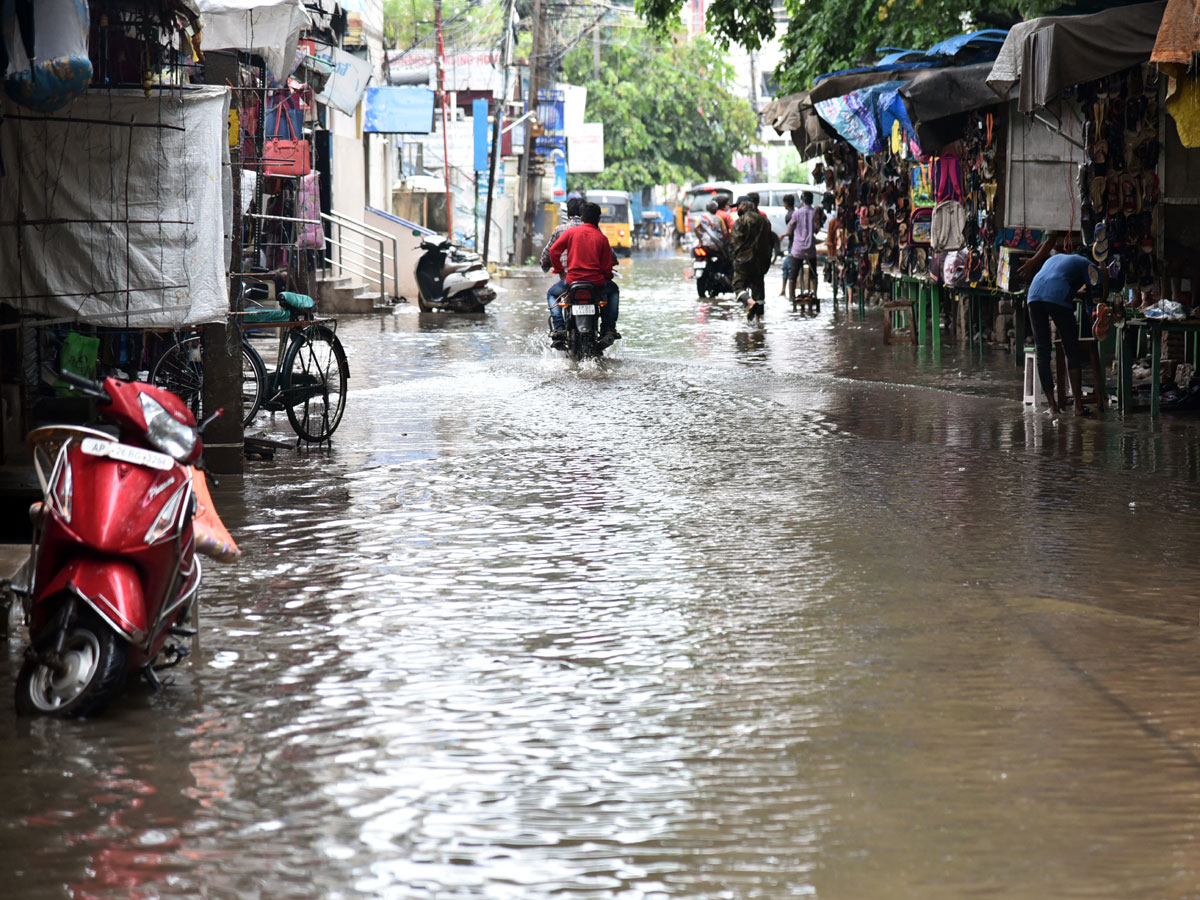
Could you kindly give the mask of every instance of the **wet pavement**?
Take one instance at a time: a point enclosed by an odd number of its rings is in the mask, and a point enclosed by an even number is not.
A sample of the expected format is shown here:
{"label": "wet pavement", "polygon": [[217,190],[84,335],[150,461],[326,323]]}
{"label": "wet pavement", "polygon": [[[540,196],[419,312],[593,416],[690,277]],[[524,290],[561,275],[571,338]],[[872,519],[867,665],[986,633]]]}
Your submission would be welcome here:
{"label": "wet pavement", "polygon": [[[207,565],[201,647],[161,695],[135,688],[105,718],[81,723],[15,719],[0,729],[4,898],[525,899],[690,900],[729,898],[1200,897],[1200,628],[1194,524],[1199,507],[1200,439],[1195,420],[1054,420],[1021,406],[1019,372],[999,350],[976,362],[950,339],[941,356],[882,343],[878,311],[859,324],[825,306],[816,320],[785,310],[772,276],[765,325],[748,327],[729,305],[698,305],[681,257],[637,257],[622,270],[622,342],[606,362],[575,367],[544,347],[543,280],[508,278],[487,317],[419,316],[415,309],[341,323],[352,375],[347,413],[330,451],[285,451],[213,491],[246,556],[237,566]],[[11,641],[0,690],[8,709],[20,644]]]}

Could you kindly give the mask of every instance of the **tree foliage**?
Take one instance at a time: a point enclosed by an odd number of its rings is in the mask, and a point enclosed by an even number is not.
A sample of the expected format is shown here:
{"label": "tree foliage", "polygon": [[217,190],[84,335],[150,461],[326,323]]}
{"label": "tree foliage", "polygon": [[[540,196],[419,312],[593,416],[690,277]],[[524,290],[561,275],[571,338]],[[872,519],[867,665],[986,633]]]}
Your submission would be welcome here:
{"label": "tree foliage", "polygon": [[[481,3],[476,0],[445,0],[442,11],[444,39],[448,48],[467,46],[492,46],[498,42],[503,29],[503,11],[501,3]],[[385,48],[411,49],[418,47],[435,48],[435,0],[384,0],[383,36]]]}
{"label": "tree foliage", "polygon": [[[783,93],[808,88],[816,75],[875,61],[880,47],[923,49],[945,39],[977,28],[1008,27],[1024,19],[1043,15],[1061,8],[1064,0],[784,0],[790,20],[781,41],[785,56],[774,76]],[[739,44],[755,50],[777,33],[772,0],[714,0],[707,10],[706,27],[718,42]],[[636,9],[654,30],[664,34],[678,22],[681,0],[636,0]]]}
{"label": "tree foliage", "polygon": [[648,185],[738,179],[733,163],[734,154],[746,151],[757,137],[757,117],[746,99],[735,97],[727,86],[734,75],[720,50],[706,38],[685,42],[654,38],[644,32],[609,29],[598,78],[594,78],[592,48],[585,43],[564,58],[563,81],[588,86],[587,118],[605,123],[605,169],[589,187],[634,191]]}

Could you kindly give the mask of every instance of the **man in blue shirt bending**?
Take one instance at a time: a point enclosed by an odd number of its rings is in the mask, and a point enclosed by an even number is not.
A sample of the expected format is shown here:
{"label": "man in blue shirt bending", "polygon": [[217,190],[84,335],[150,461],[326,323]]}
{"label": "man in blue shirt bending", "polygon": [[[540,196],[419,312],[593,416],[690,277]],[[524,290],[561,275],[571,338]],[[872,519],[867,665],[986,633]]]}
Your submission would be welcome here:
{"label": "man in blue shirt bending", "polygon": [[1100,298],[1106,297],[1108,292],[1108,271],[1080,254],[1058,254],[1047,259],[1035,276],[1027,292],[1028,311],[1035,343],[1038,375],[1050,409],[1056,416],[1060,411],[1056,399],[1050,361],[1053,345],[1049,323],[1053,321],[1066,354],[1068,375],[1074,400],[1074,415],[1083,415],[1081,384],[1081,358],[1077,324],[1074,312],[1074,296],[1084,287],[1098,289]]}

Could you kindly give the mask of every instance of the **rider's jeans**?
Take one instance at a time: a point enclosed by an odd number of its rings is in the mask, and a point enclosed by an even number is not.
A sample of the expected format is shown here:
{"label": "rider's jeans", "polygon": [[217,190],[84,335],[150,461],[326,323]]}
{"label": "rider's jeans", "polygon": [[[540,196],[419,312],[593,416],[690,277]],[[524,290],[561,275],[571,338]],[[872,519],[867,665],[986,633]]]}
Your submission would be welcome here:
{"label": "rider's jeans", "polygon": [[[615,282],[609,280],[600,291],[608,303],[602,309],[602,331],[615,331],[619,313],[619,289]],[[553,330],[565,330],[565,325],[561,309],[558,305],[557,300],[566,290],[566,280],[560,280],[549,289],[547,293],[548,306]]]}

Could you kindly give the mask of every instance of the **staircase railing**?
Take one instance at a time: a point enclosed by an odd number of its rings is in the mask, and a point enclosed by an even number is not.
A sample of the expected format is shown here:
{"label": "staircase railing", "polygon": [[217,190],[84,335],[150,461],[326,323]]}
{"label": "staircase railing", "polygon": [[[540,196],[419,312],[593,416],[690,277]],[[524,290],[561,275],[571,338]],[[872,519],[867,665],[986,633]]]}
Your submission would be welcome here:
{"label": "staircase railing", "polygon": [[[328,226],[326,266],[337,274],[352,274],[378,284],[379,293],[394,300],[400,296],[398,268],[398,242],[395,237],[382,230],[335,212],[321,214],[321,218]],[[393,290],[387,291],[387,274],[390,262]]]}

